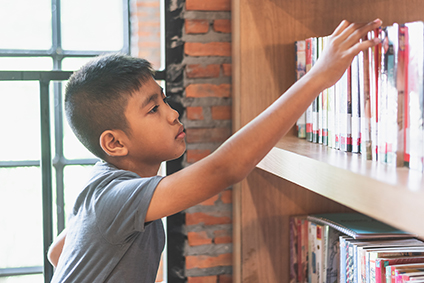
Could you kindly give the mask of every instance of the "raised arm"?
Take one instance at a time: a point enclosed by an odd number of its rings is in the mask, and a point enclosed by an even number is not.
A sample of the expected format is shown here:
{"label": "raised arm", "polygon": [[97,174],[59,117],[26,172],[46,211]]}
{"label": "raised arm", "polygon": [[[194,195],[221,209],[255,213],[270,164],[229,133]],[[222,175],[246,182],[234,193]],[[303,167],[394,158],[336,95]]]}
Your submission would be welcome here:
{"label": "raised arm", "polygon": [[378,40],[360,41],[367,32],[377,28],[382,24],[379,19],[367,24],[354,24],[344,21],[339,25],[330,37],[328,46],[313,68],[282,95],[269,107],[225,142],[215,152],[198,162],[182,170],[163,179],[159,184],[154,194],[147,214],[146,221],[157,219],[183,210],[211,197],[229,186],[242,180],[253,170],[256,165],[289,130],[320,92],[336,83],[340,78],[358,53],[377,44]]}

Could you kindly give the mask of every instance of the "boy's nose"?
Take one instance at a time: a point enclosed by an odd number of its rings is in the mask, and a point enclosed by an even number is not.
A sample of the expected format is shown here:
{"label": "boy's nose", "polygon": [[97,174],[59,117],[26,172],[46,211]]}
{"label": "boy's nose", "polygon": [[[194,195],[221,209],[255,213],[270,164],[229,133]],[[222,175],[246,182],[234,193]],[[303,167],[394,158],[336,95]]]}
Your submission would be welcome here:
{"label": "boy's nose", "polygon": [[176,110],[171,107],[169,107],[170,111],[170,114],[168,116],[169,122],[172,124],[178,123],[179,122],[178,118],[179,120],[179,114]]}

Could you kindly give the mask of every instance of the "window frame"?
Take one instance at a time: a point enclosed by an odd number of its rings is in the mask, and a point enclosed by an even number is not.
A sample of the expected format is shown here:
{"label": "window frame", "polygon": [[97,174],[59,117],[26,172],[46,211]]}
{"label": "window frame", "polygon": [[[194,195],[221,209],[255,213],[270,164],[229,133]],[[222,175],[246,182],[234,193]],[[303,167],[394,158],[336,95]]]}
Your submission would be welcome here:
{"label": "window frame", "polygon": [[[48,50],[0,49],[0,57],[50,57],[53,61],[53,71],[0,71],[0,81],[38,81],[39,85],[41,140],[41,160],[7,161],[0,161],[0,168],[23,167],[41,167],[42,182],[41,186],[42,192],[43,234],[43,266],[7,268],[0,268],[0,277],[40,274],[44,272],[44,282],[50,282],[53,275],[53,267],[47,259],[47,251],[53,240],[53,166],[55,170],[56,182],[57,230],[59,234],[65,228],[64,200],[64,167],[70,165],[92,165],[99,159],[69,159],[65,158],[63,150],[63,116],[62,81],[66,81],[73,72],[67,71],[62,71],[62,60],[66,58],[85,57],[92,57],[107,53],[107,51],[78,51],[62,49],[61,18],[61,0],[51,0],[51,7],[52,19],[51,23],[52,33],[52,47]],[[123,5],[123,48],[119,51],[113,51],[127,54],[131,54],[130,33],[130,0],[121,0]],[[53,93],[55,101],[54,112],[54,120],[55,136],[51,135],[50,102],[51,97],[50,86],[53,81]],[[53,159],[51,138],[54,138],[55,150]],[[158,79],[164,79],[164,72],[158,72]]]}

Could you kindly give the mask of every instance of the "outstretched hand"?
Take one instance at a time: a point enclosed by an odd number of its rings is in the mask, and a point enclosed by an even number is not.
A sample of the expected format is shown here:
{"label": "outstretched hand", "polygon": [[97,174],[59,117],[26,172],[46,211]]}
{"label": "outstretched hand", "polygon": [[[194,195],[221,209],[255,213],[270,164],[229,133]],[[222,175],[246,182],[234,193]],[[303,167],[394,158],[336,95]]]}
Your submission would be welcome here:
{"label": "outstretched hand", "polygon": [[339,25],[329,37],[328,44],[314,66],[309,73],[322,82],[324,89],[332,86],[339,80],[345,71],[350,65],[353,59],[358,53],[376,45],[381,41],[378,38],[361,41],[369,31],[371,31],[381,26],[382,22],[379,18],[367,24],[355,23],[351,23],[345,20],[340,23]]}

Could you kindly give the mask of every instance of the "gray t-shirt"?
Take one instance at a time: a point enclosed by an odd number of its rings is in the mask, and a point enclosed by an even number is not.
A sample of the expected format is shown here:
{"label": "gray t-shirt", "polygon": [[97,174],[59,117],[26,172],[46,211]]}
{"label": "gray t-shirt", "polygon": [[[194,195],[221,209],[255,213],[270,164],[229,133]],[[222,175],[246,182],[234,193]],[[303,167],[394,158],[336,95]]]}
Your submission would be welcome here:
{"label": "gray t-shirt", "polygon": [[143,178],[132,172],[120,170],[109,164],[100,162],[95,165],[91,179],[79,195],[69,218],[67,227],[68,231],[61,256],[53,277],[52,282],[121,282],[154,282],[165,242],[165,238],[162,221],[158,220],[145,224],[145,216],[153,194],[162,177]]}

